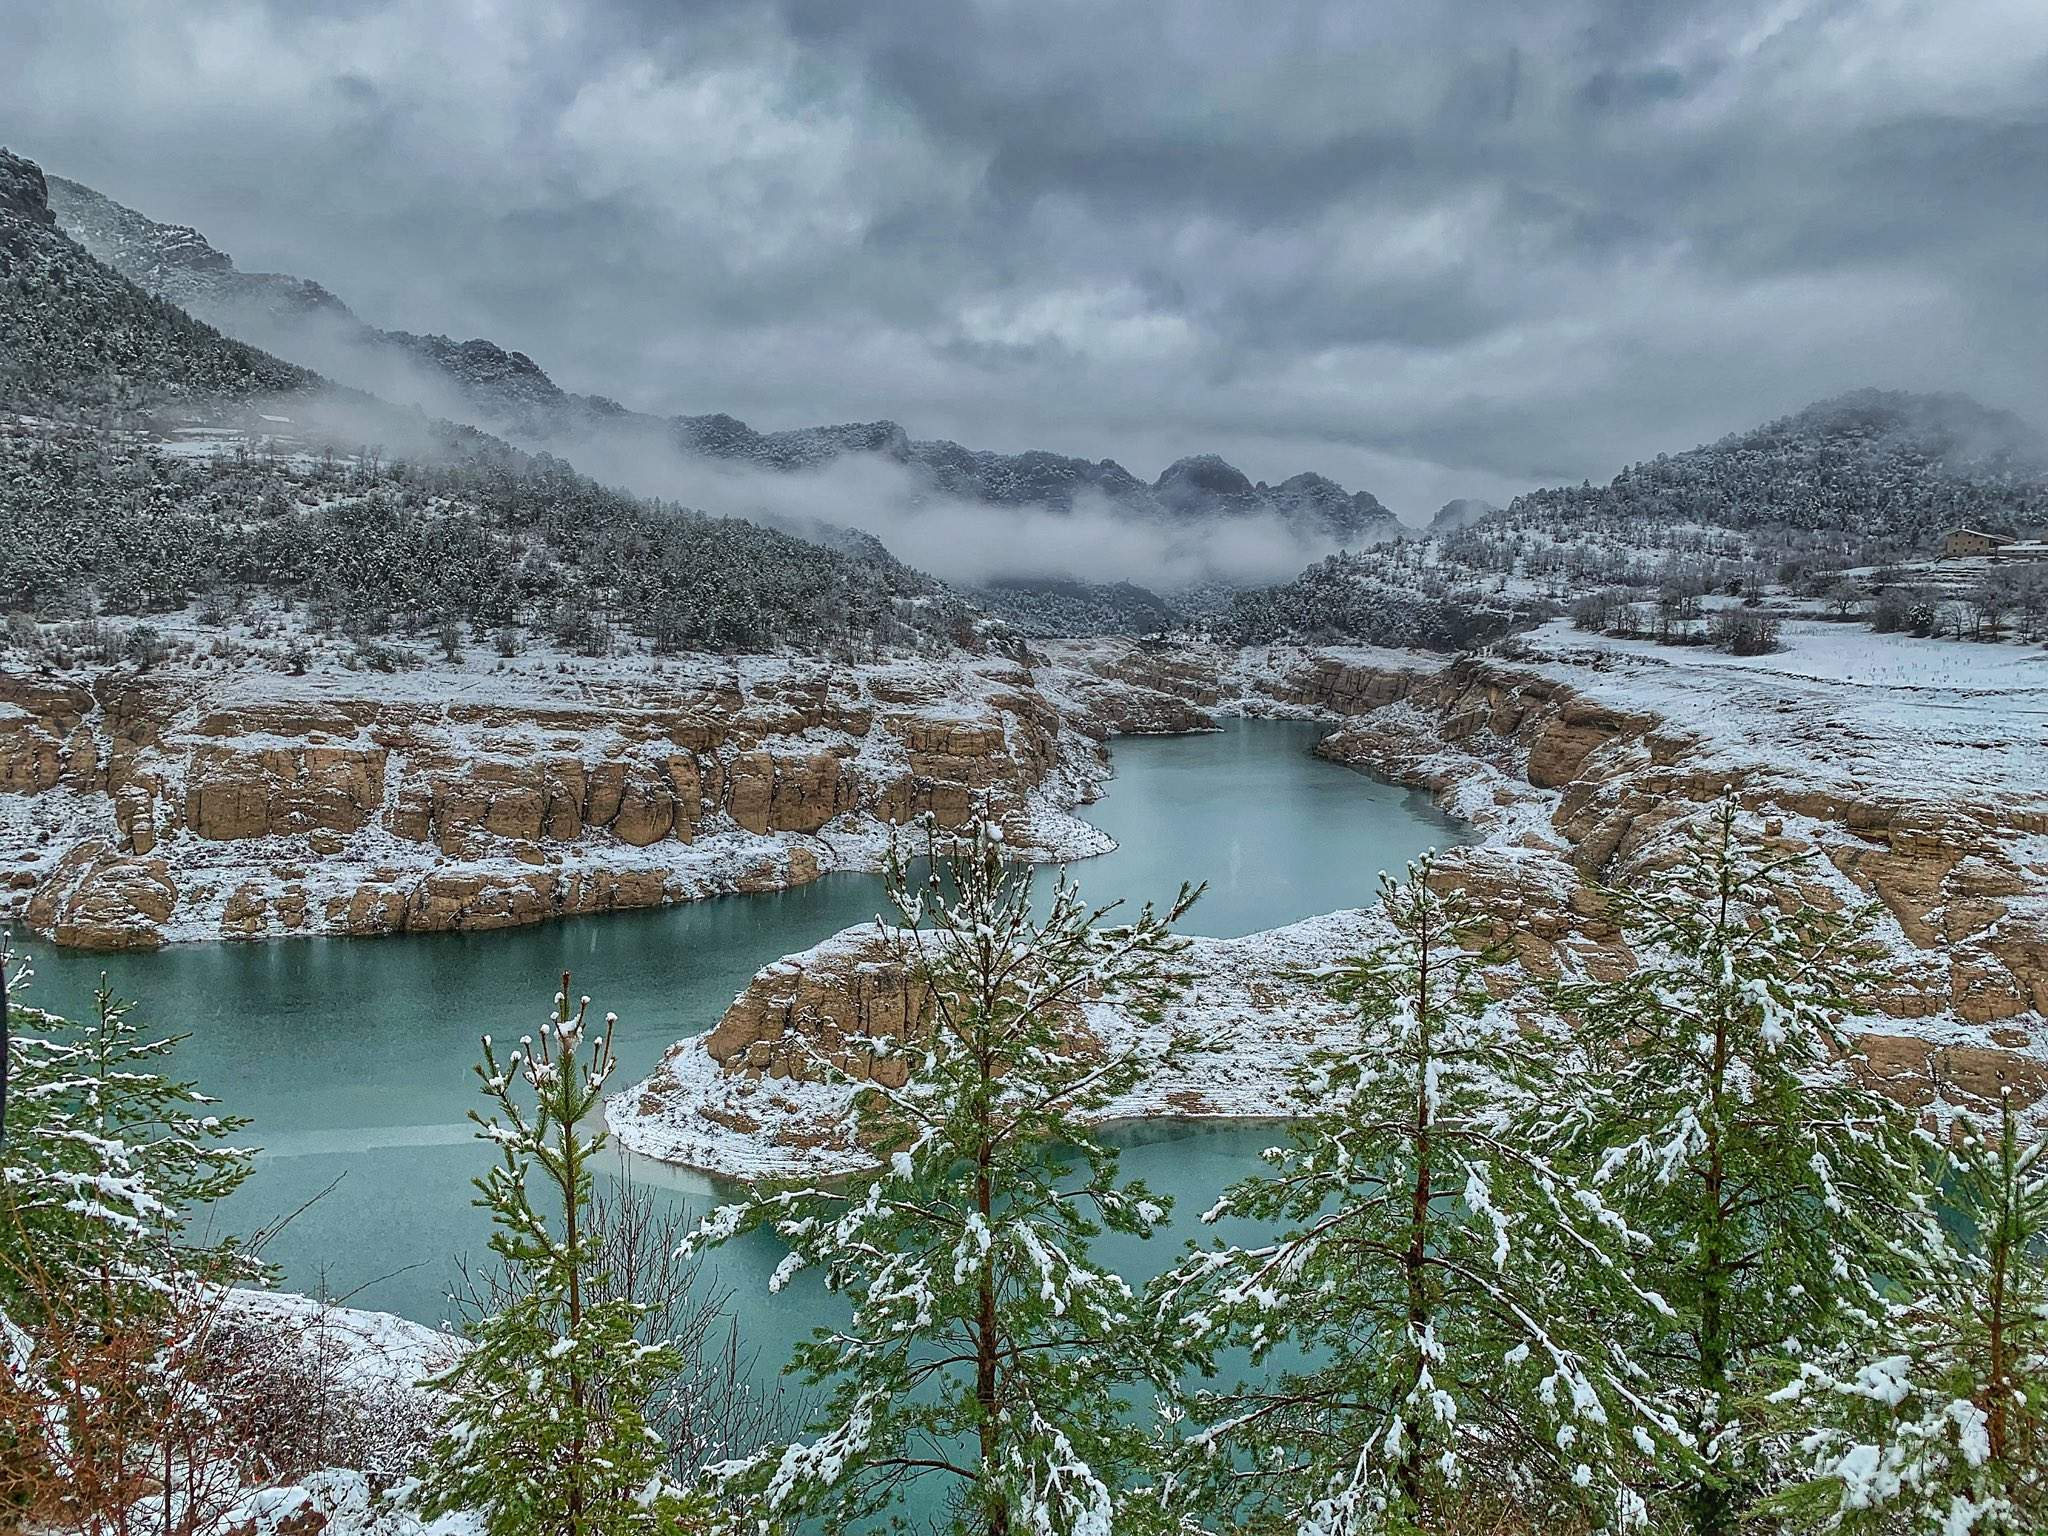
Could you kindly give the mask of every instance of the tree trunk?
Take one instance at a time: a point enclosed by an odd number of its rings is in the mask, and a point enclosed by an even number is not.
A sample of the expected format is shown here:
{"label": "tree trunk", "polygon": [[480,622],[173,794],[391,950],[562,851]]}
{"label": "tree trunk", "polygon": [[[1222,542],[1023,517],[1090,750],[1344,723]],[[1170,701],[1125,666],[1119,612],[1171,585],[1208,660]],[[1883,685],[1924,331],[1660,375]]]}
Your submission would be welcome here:
{"label": "tree trunk", "polygon": [[2021,1195],[2010,1177],[2018,1152],[2012,1115],[2009,1108],[2003,1122],[2000,1153],[1999,1204],[1993,1238],[1989,1246],[1990,1281],[1987,1303],[1989,1366],[1987,1374],[1985,1407],[1990,1461],[1994,1467],[2002,1467],[2008,1451],[2009,1433],[2008,1407],[2012,1393],[2007,1333],[2008,1281],[2014,1257],[2011,1218]]}
{"label": "tree trunk", "polygon": [[[1725,1192],[1726,1174],[1723,1122],[1730,1052],[1730,1014],[1734,1001],[1724,996],[1718,1003],[1705,1128],[1707,1155],[1701,1206],[1704,1225],[1700,1246],[1700,1330],[1698,1342],[1701,1386],[1710,1397],[1709,1420],[1701,1426],[1707,1437],[1720,1434],[1731,1370],[1728,1305],[1731,1260]],[[1699,1536],[1730,1536],[1734,1528],[1734,1493],[1722,1469],[1712,1465],[1694,1492],[1694,1527]],[[1720,871],[1719,930],[1725,937],[1729,920],[1729,872],[1725,856]]]}
{"label": "tree trunk", "polygon": [[[982,1260],[978,1286],[976,1329],[976,1395],[980,1410],[978,1430],[980,1461],[989,1536],[1007,1536],[1009,1526],[1007,1503],[991,1490],[990,1472],[1000,1452],[996,1415],[998,1400],[998,1342],[993,1251]],[[986,1140],[979,1146],[976,1185],[977,1209],[987,1230],[993,1234],[990,1147]]]}
{"label": "tree trunk", "polygon": [[[1415,1111],[1412,1134],[1415,1165],[1408,1250],[1402,1257],[1407,1289],[1407,1320],[1413,1345],[1409,1384],[1411,1397],[1427,1366],[1419,1341],[1430,1322],[1426,1277],[1428,1218],[1433,1193],[1432,1128],[1428,1087],[1432,1047],[1430,1035],[1430,935],[1426,907],[1418,931],[1419,958],[1415,1001],[1418,1039]],[[1417,1426],[1411,1423],[1397,1481],[1412,1520],[1421,1523],[1424,1449]]]}
{"label": "tree trunk", "polygon": [[[574,1050],[558,1037],[557,1089],[561,1100],[560,1122],[563,1153],[563,1187],[565,1254],[567,1263],[568,1325],[571,1338],[579,1332],[582,1316],[580,1239],[577,1194],[580,1181],[579,1146],[573,1112],[576,1103]],[[574,1428],[568,1450],[566,1509],[568,1536],[581,1536],[585,1521],[585,1385],[573,1355],[569,1381]],[[562,974],[558,1026],[569,1022],[571,974]]]}

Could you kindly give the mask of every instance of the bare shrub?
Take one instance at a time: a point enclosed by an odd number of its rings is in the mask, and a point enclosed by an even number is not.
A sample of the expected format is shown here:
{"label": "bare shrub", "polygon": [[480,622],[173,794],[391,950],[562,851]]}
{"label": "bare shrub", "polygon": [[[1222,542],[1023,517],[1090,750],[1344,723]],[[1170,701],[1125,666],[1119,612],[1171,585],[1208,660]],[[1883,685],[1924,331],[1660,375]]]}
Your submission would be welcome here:
{"label": "bare shrub", "polygon": [[[755,1353],[743,1343],[731,1305],[732,1293],[699,1258],[680,1259],[677,1252],[695,1224],[685,1214],[656,1200],[647,1190],[616,1177],[594,1193],[588,1218],[600,1256],[595,1302],[624,1300],[642,1309],[639,1336],[648,1343],[668,1342],[682,1354],[686,1366],[650,1407],[650,1423],[669,1447],[672,1468],[685,1481],[708,1463],[741,1457],[765,1445],[788,1441],[808,1416],[804,1395],[779,1385],[768,1391],[754,1386]],[[498,1261],[481,1268],[460,1267],[455,1305],[465,1322],[500,1312],[519,1295],[517,1277]]]}

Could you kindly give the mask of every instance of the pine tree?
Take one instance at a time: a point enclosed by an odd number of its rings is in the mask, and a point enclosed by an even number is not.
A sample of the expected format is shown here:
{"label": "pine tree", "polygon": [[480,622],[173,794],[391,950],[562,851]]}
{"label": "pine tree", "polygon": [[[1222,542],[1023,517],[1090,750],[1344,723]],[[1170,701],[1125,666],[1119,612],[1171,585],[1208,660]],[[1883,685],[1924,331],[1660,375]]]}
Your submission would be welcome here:
{"label": "pine tree", "polygon": [[1643,1515],[1627,1474],[1669,1428],[1648,1409],[1634,1362],[1585,1333],[1584,1276],[1611,1270],[1626,1235],[1556,1161],[1555,1149],[1586,1121],[1564,1040],[1522,1024],[1488,992],[1483,973],[1501,958],[1477,946],[1482,920],[1462,893],[1434,889],[1435,863],[1422,860],[1399,885],[1382,875],[1382,908],[1392,931],[1385,947],[1318,973],[1329,995],[1356,1010],[1356,1043],[1311,1057],[1294,1086],[1307,1112],[1267,1156],[1272,1171],[1231,1188],[1205,1218],[1246,1217],[1286,1227],[1274,1242],[1199,1250],[1154,1286],[1155,1305],[1195,1350],[1242,1345],[1258,1366],[1291,1347],[1311,1363],[1275,1378],[1196,1398],[1198,1429],[1184,1438],[1179,1499],[1263,1527],[1328,1534],[1441,1531],[1487,1499],[1563,1521],[1627,1528]]}
{"label": "pine tree", "polygon": [[[103,1315],[154,1305],[185,1282],[253,1279],[261,1268],[231,1240],[195,1243],[187,1237],[193,1211],[232,1192],[251,1172],[250,1152],[230,1143],[247,1121],[213,1113],[214,1100],[163,1070],[185,1037],[148,1032],[133,1020],[131,1005],[114,997],[103,976],[91,1020],[79,1024],[14,1001],[9,1008],[9,1126],[0,1150],[0,1225],[8,1230],[0,1261],[0,1305],[23,1327],[37,1322],[34,1298],[61,1286],[94,1296]],[[9,990],[18,1000],[26,975]]]}
{"label": "pine tree", "polygon": [[428,1517],[465,1510],[479,1513],[490,1536],[611,1536],[670,1529],[687,1520],[708,1529],[709,1512],[665,1472],[666,1448],[649,1427],[649,1402],[684,1366],[678,1350],[638,1339],[639,1307],[623,1300],[595,1301],[587,1295],[601,1251],[588,1232],[592,1163],[607,1139],[602,1131],[586,1135],[581,1124],[598,1109],[615,1062],[612,1045],[615,1015],[590,1028],[587,997],[572,1004],[567,972],[551,1018],[502,1060],[488,1035],[477,1072],[493,1114],[471,1113],[479,1138],[497,1147],[501,1161],[475,1184],[493,1222],[492,1249],[523,1284],[504,1310],[471,1326],[475,1347],[451,1371],[428,1384],[450,1399],[452,1427],[434,1445],[408,1498]]}
{"label": "pine tree", "polygon": [[1136,1084],[1161,1056],[1135,1045],[1105,1048],[1089,1042],[1083,1008],[1099,998],[1154,1023],[1181,983],[1174,961],[1186,944],[1169,931],[1197,894],[1185,889],[1164,915],[1147,906],[1133,923],[1108,926],[1061,873],[1043,919],[1033,917],[1031,874],[1006,866],[1000,831],[983,813],[955,840],[932,843],[934,873],[920,889],[892,849],[887,884],[904,926],[889,935],[899,963],[928,991],[928,1015],[915,1039],[876,1044],[909,1060],[906,1086],[864,1085],[855,1100],[863,1137],[883,1167],[848,1187],[768,1193],[712,1214],[698,1234],[705,1245],[765,1227],[790,1248],[772,1286],[811,1266],[851,1300],[851,1319],[797,1347],[792,1367],[830,1390],[810,1439],[727,1466],[724,1479],[772,1517],[818,1517],[827,1530],[950,1500],[949,1530],[999,1536],[1108,1536],[1120,1489],[1144,1467],[1148,1438],[1131,1420],[1119,1387],[1167,1381],[1175,1362],[1149,1335],[1141,1306],[1124,1279],[1092,1262],[1091,1242],[1104,1229],[1149,1236],[1168,1202],[1118,1178],[1116,1153],[1091,1131],[1086,1116]]}
{"label": "pine tree", "polygon": [[1802,1362],[1798,1377],[1778,1395],[1814,1478],[1781,1496],[1774,1505],[1806,1528],[1830,1531],[1925,1532],[1948,1536],[2024,1536],[2048,1526],[2048,1251],[2048,1143],[2025,1140],[2008,1096],[1995,1137],[1969,1127],[1947,1166],[1942,1195],[1965,1225],[1933,1254],[1929,1270],[1895,1295],[1881,1352]]}
{"label": "pine tree", "polygon": [[1927,1179],[1929,1145],[1902,1111],[1858,1084],[1843,1020],[1875,979],[1864,913],[1819,911],[1796,888],[1796,873],[1813,855],[1774,853],[1739,832],[1737,806],[1726,798],[1703,828],[1688,832],[1683,857],[1630,889],[1607,889],[1608,912],[1638,964],[1619,981],[1562,986],[1556,1001],[1605,1064],[1600,1120],[1588,1145],[1594,1188],[1651,1244],[1630,1265],[1636,1285],[1663,1298],[1672,1319],[1635,1353],[1656,1384],[1661,1408],[1685,1428],[1697,1453],[1679,1479],[1655,1487],[1655,1508],[1702,1536],[1724,1536],[1783,1480],[1790,1445],[1761,1402],[1783,1362],[1834,1349],[1883,1325],[1886,1277],[1910,1272],[1937,1232]]}
{"label": "pine tree", "polygon": [[101,979],[92,1019],[78,1024],[20,1003],[26,969],[9,979],[9,1106],[0,1156],[0,1463],[0,1525],[13,1506],[32,1505],[44,1522],[91,1531],[129,1529],[152,1510],[151,1527],[194,1529],[240,1482],[246,1448],[233,1433],[232,1405],[216,1400],[204,1372],[205,1346],[227,1284],[261,1277],[262,1266],[234,1240],[194,1241],[189,1228],[198,1209],[232,1192],[250,1172],[250,1153],[229,1143],[246,1122],[211,1113],[212,1100],[165,1069],[182,1037],[144,1031]]}

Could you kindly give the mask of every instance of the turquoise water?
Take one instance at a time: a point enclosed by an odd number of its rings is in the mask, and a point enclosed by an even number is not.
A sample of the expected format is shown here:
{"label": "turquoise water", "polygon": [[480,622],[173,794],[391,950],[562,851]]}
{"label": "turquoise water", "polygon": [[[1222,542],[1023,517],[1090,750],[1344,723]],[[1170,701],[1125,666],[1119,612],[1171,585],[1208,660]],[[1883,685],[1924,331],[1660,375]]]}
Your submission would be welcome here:
{"label": "turquoise water", "polygon": [[[30,1000],[61,1013],[87,1008],[100,971],[158,1027],[189,1033],[178,1066],[252,1123],[245,1140],[262,1148],[255,1174],[218,1216],[244,1232],[310,1204],[267,1249],[287,1285],[434,1323],[445,1319],[455,1256],[480,1252],[486,1229],[468,1184],[489,1162],[463,1117],[478,1100],[471,1070],[480,1033],[517,1034],[542,1017],[564,968],[600,1008],[619,1014],[620,1088],[643,1077],[669,1043],[708,1028],[758,968],[882,910],[879,878],[837,873],[802,889],[481,934],[191,945],[143,955],[89,956],[26,941],[37,972]],[[1298,722],[1241,721],[1211,735],[1118,741],[1109,793],[1082,814],[1119,839],[1119,851],[1072,867],[1089,899],[1169,900],[1183,879],[1211,883],[1184,929],[1201,935],[1234,936],[1370,901],[1376,874],[1461,834],[1423,798],[1309,756],[1321,728]],[[1127,1172],[1178,1198],[1182,1229],[1275,1138],[1270,1126],[1135,1125],[1118,1133]],[[764,1285],[778,1255],[766,1240],[725,1252],[719,1279],[734,1290],[742,1335],[774,1362],[815,1317],[802,1288],[769,1299]],[[670,1188],[694,1210],[716,1196],[707,1181],[626,1158],[632,1176]],[[1180,1243],[1125,1243],[1104,1253],[1136,1279],[1162,1268]]]}

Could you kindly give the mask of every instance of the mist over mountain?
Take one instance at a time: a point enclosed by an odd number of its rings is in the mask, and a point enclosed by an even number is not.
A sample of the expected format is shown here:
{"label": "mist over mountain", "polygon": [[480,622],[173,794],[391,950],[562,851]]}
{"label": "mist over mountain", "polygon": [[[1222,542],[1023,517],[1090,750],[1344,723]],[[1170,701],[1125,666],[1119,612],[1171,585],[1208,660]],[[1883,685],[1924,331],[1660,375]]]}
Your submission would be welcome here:
{"label": "mist over mountain", "polygon": [[[1267,485],[1214,454],[1185,456],[1148,483],[1117,464],[1040,452],[1001,454],[915,439],[891,420],[764,432],[726,414],[661,418],[560,389],[532,359],[489,342],[375,329],[316,282],[242,270],[194,229],[157,223],[10,155],[0,167],[9,261],[4,392],[19,407],[77,416],[174,405],[189,415],[324,433],[428,461],[488,466],[589,507],[569,544],[552,546],[541,622],[581,634],[563,605],[618,608],[615,575],[591,582],[590,563],[616,573],[626,548],[690,549],[700,565],[737,569],[710,548],[753,539],[681,508],[701,508],[796,535],[847,563],[833,581],[866,585],[853,628],[864,644],[943,631],[961,621],[899,551],[1023,634],[1151,633],[1207,625],[1242,641],[1294,636],[1457,647],[1499,633],[1594,585],[1733,590],[1767,572],[1851,566],[1932,553],[1941,532],[1961,522],[2027,529],[2048,521],[2048,447],[2028,423],[1959,395],[1856,390],[1714,442],[1626,467],[1608,483],[1534,489],[1502,508],[1468,497],[1445,503],[1425,534],[1410,533],[1377,499],[1310,472]],[[735,610],[705,627],[649,588],[628,605],[646,631],[668,637],[822,635],[800,583],[732,580],[778,619],[749,629]],[[413,408],[398,408],[221,334],[180,307],[385,386]],[[568,454],[583,472],[635,493],[606,502],[554,457]],[[175,580],[136,579],[173,593],[205,590],[208,575],[182,566]],[[489,540],[469,549],[469,588],[488,589]],[[414,618],[469,608],[449,592],[414,603]],[[778,570],[803,555],[754,541],[751,556]],[[510,441],[425,414],[433,406],[494,427]],[[489,613],[526,612],[536,592],[490,598]],[[500,503],[494,490],[457,498],[476,518]],[[664,553],[655,561],[689,593],[699,586]],[[891,604],[921,602],[932,616],[908,621]],[[183,482],[170,495],[219,495]]]}
{"label": "mist over mountain", "polygon": [[157,222],[74,181],[52,177],[49,202],[64,232],[135,283],[244,339],[384,398],[483,427],[519,443],[565,456],[602,479],[725,514],[767,520],[811,536],[818,522],[859,527],[892,545],[913,543],[934,573],[969,585],[1015,577],[1029,583],[1134,582],[1164,590],[1270,581],[1334,550],[1383,544],[1409,531],[1376,497],[1307,471],[1274,485],[1254,481],[1214,453],[1182,457],[1148,483],[1119,464],[1033,450],[1011,455],[915,438],[889,420],[761,432],[727,413],[662,417],[633,411],[608,398],[564,391],[527,355],[487,340],[379,329],[318,282],[283,274],[244,272],[193,227]]}
{"label": "mist over mountain", "polygon": [[[827,545],[604,487],[547,454],[531,454],[477,429],[392,406],[228,337],[106,266],[57,227],[40,168],[0,149],[0,414],[0,496],[0,610],[58,622],[179,612],[199,602],[226,613],[263,603],[305,608],[317,632],[347,638],[364,664],[389,671],[432,635],[448,650],[487,633],[506,655],[538,639],[593,655],[608,654],[619,630],[659,652],[796,648],[857,658],[884,647],[942,651],[973,637],[972,617],[957,597],[855,533],[818,529]],[[169,284],[219,284],[223,268],[185,241],[184,259],[157,266]],[[273,296],[291,291],[259,278],[255,291]]]}
{"label": "mist over mountain", "polygon": [[1473,498],[1456,498],[1443,504],[1432,518],[1428,530],[1432,535],[1455,532],[1472,525],[1502,510],[1491,502]]}

